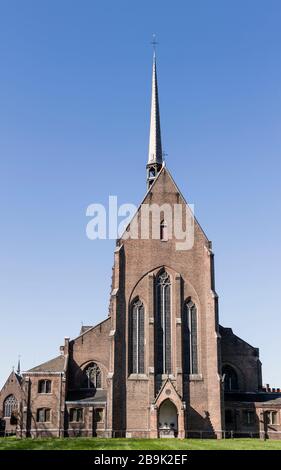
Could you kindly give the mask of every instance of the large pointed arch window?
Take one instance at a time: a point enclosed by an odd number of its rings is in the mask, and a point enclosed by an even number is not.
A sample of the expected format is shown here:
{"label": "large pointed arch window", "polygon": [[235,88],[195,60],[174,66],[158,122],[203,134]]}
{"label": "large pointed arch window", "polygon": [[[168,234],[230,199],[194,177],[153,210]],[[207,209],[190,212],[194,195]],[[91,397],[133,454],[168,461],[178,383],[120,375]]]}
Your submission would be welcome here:
{"label": "large pointed arch window", "polygon": [[157,351],[156,364],[156,368],[157,374],[171,374],[171,286],[170,277],[166,271],[162,271],[158,276],[156,280],[156,347]]}
{"label": "large pointed arch window", "polygon": [[15,396],[11,394],[5,399],[4,404],[4,417],[11,417],[14,411],[15,412],[17,410],[18,404],[17,400]]}
{"label": "large pointed arch window", "polygon": [[131,304],[129,323],[129,336],[130,340],[129,353],[129,373],[142,374],[144,373],[144,307],[142,302],[138,298]]}
{"label": "large pointed arch window", "polygon": [[197,310],[196,305],[191,301],[193,300],[188,300],[184,306],[183,324],[184,354],[184,367],[185,373],[192,374],[198,374],[198,327]]}
{"label": "large pointed arch window", "polygon": [[227,391],[235,391],[239,389],[238,382],[238,377],[236,372],[232,366],[228,365],[224,365],[222,369],[222,373],[224,381],[224,390]]}

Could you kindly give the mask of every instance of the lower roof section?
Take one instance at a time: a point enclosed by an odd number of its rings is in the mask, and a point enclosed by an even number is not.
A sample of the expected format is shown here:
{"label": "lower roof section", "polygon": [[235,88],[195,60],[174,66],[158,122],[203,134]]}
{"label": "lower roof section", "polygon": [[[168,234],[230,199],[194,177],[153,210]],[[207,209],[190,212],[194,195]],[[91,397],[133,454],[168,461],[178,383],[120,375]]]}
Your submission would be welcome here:
{"label": "lower roof section", "polygon": [[66,400],[66,404],[73,404],[89,406],[97,404],[106,404],[107,400],[107,394],[106,390],[98,389],[99,390],[93,389],[80,389],[78,390],[70,390],[67,395]]}
{"label": "lower roof section", "polygon": [[225,392],[224,396],[225,398],[225,402],[229,402],[254,403],[258,403],[262,404],[262,403],[270,405],[277,405],[281,406],[281,393],[273,392],[272,393],[268,392]]}

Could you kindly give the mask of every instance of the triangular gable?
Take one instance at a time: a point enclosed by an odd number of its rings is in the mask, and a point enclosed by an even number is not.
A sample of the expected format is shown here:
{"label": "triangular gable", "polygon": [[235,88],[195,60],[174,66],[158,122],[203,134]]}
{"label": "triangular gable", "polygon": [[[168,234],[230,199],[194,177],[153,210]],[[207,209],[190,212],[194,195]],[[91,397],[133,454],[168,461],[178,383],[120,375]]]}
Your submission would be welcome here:
{"label": "triangular gable", "polygon": [[13,371],[12,371],[8,377],[1,390],[1,393],[7,388],[11,385],[15,383],[18,388],[21,389],[21,376],[20,376]]}
{"label": "triangular gable", "polygon": [[168,399],[172,401],[176,406],[179,410],[182,404],[182,399],[181,397],[175,388],[172,382],[168,377],[160,389],[154,401],[154,403],[157,407],[158,408],[162,402]]}
{"label": "triangular gable", "polygon": [[[131,220],[126,227],[118,241],[121,242],[125,233],[128,229],[132,222],[138,215],[140,211],[142,204],[146,204],[149,199],[149,197],[153,190],[157,192],[157,187],[161,178],[167,175],[170,180],[172,186],[174,187],[175,193],[178,193],[183,203],[188,207],[189,206],[185,198],[175,182],[171,174],[166,165],[163,165],[160,171],[156,177],[152,184],[148,189],[143,199],[139,205],[136,211]],[[203,234],[207,241],[209,241],[207,236],[190,208],[191,213],[195,223]]]}

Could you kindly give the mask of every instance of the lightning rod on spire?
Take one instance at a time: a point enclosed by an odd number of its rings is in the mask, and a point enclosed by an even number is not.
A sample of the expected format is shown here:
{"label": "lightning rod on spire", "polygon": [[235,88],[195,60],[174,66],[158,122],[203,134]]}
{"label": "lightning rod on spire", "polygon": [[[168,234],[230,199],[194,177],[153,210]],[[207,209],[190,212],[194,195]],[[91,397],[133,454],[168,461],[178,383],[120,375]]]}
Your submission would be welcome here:
{"label": "lightning rod on spire", "polygon": [[151,43],[153,47],[154,54],[156,54],[156,45],[158,45],[158,42],[156,40],[156,34],[154,34],[152,35],[152,39]]}

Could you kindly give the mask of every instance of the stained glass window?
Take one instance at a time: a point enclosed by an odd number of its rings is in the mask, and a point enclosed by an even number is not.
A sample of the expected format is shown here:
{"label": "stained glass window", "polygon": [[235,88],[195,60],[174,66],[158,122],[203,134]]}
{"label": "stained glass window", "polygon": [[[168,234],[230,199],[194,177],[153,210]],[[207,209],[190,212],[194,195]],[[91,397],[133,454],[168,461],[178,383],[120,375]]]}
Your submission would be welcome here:
{"label": "stained glass window", "polygon": [[130,314],[130,342],[129,365],[130,373],[135,373],[139,374],[144,373],[144,307],[142,302],[138,299],[133,302]]}
{"label": "stained glass window", "polygon": [[156,368],[157,374],[171,374],[171,286],[170,277],[166,271],[164,271],[158,275],[156,285],[156,345],[157,351]]}

